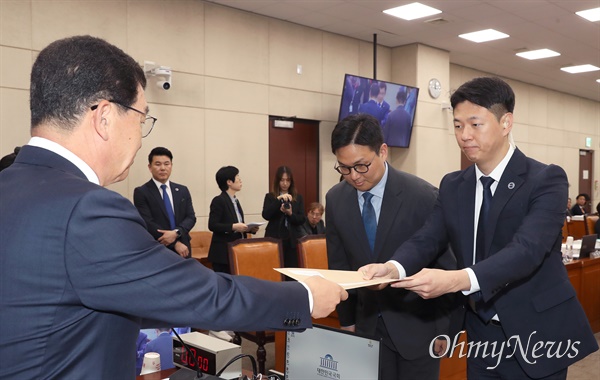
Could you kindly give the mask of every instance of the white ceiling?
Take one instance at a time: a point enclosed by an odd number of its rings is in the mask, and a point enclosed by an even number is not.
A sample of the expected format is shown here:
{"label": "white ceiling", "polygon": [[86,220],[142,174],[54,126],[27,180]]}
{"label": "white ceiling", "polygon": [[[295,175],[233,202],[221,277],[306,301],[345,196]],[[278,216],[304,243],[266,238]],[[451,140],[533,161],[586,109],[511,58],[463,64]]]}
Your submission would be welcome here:
{"label": "white ceiling", "polygon": [[[416,20],[406,21],[381,13],[386,9],[410,3],[416,0],[209,0],[207,1],[366,41],[372,42],[376,32],[378,45],[394,47],[415,43],[419,43],[450,51],[450,62],[513,79],[590,99],[600,102],[600,71],[577,74],[569,74],[560,70],[563,66],[589,64],[600,67],[600,22],[592,23],[576,15],[576,11],[600,7],[600,0],[421,0],[420,2],[438,9],[444,13]],[[478,44],[459,38],[458,34],[492,28],[510,35],[510,38]],[[562,56],[531,61],[515,56],[518,51],[546,48],[559,52]],[[446,22],[426,22],[440,17]]]}

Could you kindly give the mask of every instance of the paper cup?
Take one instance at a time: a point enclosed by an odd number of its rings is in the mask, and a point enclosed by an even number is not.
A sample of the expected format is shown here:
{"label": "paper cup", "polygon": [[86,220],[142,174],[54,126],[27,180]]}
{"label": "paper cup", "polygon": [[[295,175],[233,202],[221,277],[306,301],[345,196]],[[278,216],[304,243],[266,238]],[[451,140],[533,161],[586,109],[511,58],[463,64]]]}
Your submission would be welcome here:
{"label": "paper cup", "polygon": [[144,355],[143,363],[140,375],[142,375],[151,373],[156,372],[161,370],[160,359],[160,354],[155,352],[149,352]]}

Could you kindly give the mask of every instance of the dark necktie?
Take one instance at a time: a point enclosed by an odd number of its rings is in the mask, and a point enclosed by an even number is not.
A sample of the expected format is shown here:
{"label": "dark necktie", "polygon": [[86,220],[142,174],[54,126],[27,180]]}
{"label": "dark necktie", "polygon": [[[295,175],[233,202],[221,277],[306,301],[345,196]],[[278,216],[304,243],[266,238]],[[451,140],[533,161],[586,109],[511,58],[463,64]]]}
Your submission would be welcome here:
{"label": "dark necktie", "polygon": [[166,185],[162,183],[161,187],[162,191],[163,199],[169,220],[171,230],[175,229],[176,226],[174,212],[171,203],[170,198],[166,190]]}
{"label": "dark necktie", "polygon": [[371,251],[374,252],[374,248],[377,226],[376,214],[373,206],[370,199],[374,196],[370,192],[366,192],[362,194],[364,201],[362,215],[362,219],[365,229]]}
{"label": "dark necktie", "polygon": [[[491,186],[494,182],[494,178],[482,176],[480,180],[483,186],[483,197],[478,222],[476,244],[476,263],[486,258],[485,251],[485,229],[492,199]],[[485,303],[481,297],[481,292],[477,292],[472,295],[474,303],[474,309],[482,320],[486,323],[496,314],[495,309],[492,304]]]}
{"label": "dark necktie", "polygon": [[485,228],[487,221],[490,206],[492,199],[491,186],[495,180],[490,177],[486,177],[482,176],[480,180],[483,186],[483,196],[479,216],[477,232],[476,245],[476,262],[482,261],[485,257]]}

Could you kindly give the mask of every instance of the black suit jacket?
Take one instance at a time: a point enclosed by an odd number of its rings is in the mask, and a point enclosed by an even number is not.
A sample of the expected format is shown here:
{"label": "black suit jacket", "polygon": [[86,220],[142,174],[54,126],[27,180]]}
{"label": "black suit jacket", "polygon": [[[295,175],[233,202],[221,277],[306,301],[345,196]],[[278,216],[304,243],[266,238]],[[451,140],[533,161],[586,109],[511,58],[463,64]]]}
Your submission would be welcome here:
{"label": "black suit jacket", "polygon": [[[330,269],[345,270],[356,270],[366,264],[377,262],[386,262],[400,245],[422,226],[433,208],[437,193],[434,187],[418,177],[396,170],[388,165],[388,175],[377,230],[375,245],[375,258],[371,257],[369,244],[364,227],[358,202],[357,190],[345,181],[338,183],[326,194],[326,228],[327,250]],[[431,300],[424,300],[414,293],[406,290],[388,287],[379,292],[363,288],[351,291],[349,299],[338,306],[338,313],[342,326],[356,325],[356,331],[371,336],[375,336],[378,315],[380,312],[391,338],[402,357],[411,360],[429,356],[429,344],[438,335],[448,333],[449,319],[450,297]],[[446,252],[441,258],[439,263],[444,268],[453,270],[456,266],[456,262],[451,252]],[[436,258],[432,257],[427,264],[435,262]]]}
{"label": "black suit jacket", "polygon": [[130,201],[115,192],[89,182],[75,165],[58,155],[42,148],[23,146],[14,165],[0,172],[0,379],[135,379],[136,341],[141,327],[192,326],[209,330],[234,330],[245,331],[306,328],[312,325],[306,288],[297,282],[274,283],[243,276],[232,276],[214,272],[195,260],[185,260],[157,242],[147,231],[144,221]]}
{"label": "black suit jacket", "polygon": [[410,143],[412,119],[408,113],[404,108],[404,106],[399,106],[389,114],[385,123],[383,126],[384,141],[390,146],[403,147],[407,147]]}
{"label": "black suit jacket", "polygon": [[[148,230],[156,240],[163,235],[156,230],[170,230],[170,224],[161,193],[152,179],[134,190],[134,203],[140,214],[146,223]],[[181,232],[180,241],[187,246],[191,253],[190,238],[189,233],[196,222],[196,218],[190,193],[187,187],[170,181],[169,183],[173,197],[173,206],[176,226]],[[168,247],[174,251],[174,243]]]}
{"label": "black suit jacket", "polygon": [[[208,223],[209,230],[213,232],[208,258],[212,263],[229,264],[228,249],[228,243],[247,236],[245,233],[240,233],[232,231],[232,225],[239,222],[231,199],[227,192],[223,192],[212,199],[210,206],[210,211]],[[243,211],[239,203],[239,210],[243,220]]]}
{"label": "black suit jacket", "polygon": [[[313,233],[312,228],[307,217],[307,219],[303,224],[298,227],[297,232],[297,238],[300,238],[307,235],[312,235]],[[316,227],[317,231],[316,234],[325,234],[326,232],[325,224],[324,224],[323,220],[320,220]]]}
{"label": "black suit jacket", "polygon": [[[478,279],[483,300],[493,303],[507,337],[518,336],[527,352],[523,356],[520,351],[515,355],[523,370],[533,378],[548,376],[581,359],[598,348],[586,316],[570,282],[561,257],[562,228],[564,221],[564,201],[567,197],[568,180],[563,169],[554,165],[546,165],[529,158],[517,149],[513,154],[497,186],[490,207],[485,239],[486,259],[473,265],[474,222],[476,178],[474,166],[447,175],[442,179],[439,198],[431,215],[424,227],[399,249],[392,258],[405,267],[408,276],[416,273],[444,247],[449,243],[456,255],[459,268],[471,267]],[[569,353],[559,357],[548,357],[547,352],[554,352],[560,341],[562,346],[560,351]],[[537,342],[544,342],[543,349],[536,352],[542,356],[532,358],[532,349]],[[545,342],[555,342],[550,348]]]}

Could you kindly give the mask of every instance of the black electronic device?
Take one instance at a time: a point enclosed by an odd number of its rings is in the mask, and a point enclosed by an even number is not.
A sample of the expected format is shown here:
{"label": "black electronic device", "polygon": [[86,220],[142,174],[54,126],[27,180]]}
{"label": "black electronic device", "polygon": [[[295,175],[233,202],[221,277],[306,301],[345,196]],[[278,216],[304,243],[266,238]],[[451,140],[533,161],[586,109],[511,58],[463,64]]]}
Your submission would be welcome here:
{"label": "black electronic device", "polygon": [[[197,332],[192,332],[180,335],[181,341],[173,337],[173,362],[175,366],[192,370],[202,373],[215,376],[226,364],[230,360],[236,356],[241,354],[241,347],[237,345]],[[238,378],[242,375],[241,368],[241,362],[238,361],[228,366],[226,370],[221,376],[226,379]]]}
{"label": "black electronic device", "polygon": [[590,257],[590,254],[595,251],[596,242],[597,238],[597,234],[594,234],[590,235],[586,235],[582,237],[582,241],[581,246],[578,257],[579,259],[586,258]]}

